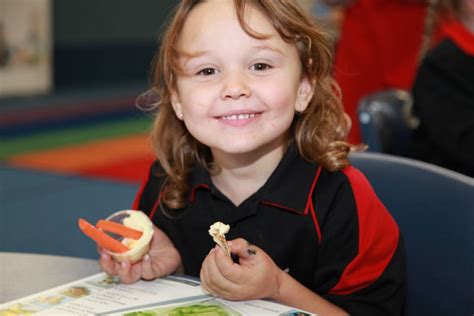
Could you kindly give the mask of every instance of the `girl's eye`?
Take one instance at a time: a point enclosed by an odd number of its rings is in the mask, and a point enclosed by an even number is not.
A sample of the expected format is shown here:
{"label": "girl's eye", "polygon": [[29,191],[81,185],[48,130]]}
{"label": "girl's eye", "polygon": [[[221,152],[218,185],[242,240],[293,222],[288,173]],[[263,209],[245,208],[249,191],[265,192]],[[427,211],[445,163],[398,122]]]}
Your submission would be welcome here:
{"label": "girl's eye", "polygon": [[201,70],[197,73],[197,75],[208,76],[216,74],[216,69],[212,68],[205,68]]}
{"label": "girl's eye", "polygon": [[267,70],[273,67],[271,67],[271,66],[265,63],[257,63],[253,64],[250,68],[251,70],[262,71]]}

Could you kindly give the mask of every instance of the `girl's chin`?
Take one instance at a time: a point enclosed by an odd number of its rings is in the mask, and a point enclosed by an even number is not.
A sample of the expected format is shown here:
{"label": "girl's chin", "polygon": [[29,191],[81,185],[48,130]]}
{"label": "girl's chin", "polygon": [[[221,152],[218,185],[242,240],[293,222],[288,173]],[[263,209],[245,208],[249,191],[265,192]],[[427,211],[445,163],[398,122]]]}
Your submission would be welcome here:
{"label": "girl's chin", "polygon": [[256,154],[269,151],[273,151],[277,147],[283,146],[283,144],[278,145],[273,143],[272,144],[268,143],[256,143],[248,142],[238,143],[229,141],[229,143],[222,146],[216,146],[210,145],[211,150],[214,155],[243,155]]}
{"label": "girl's chin", "polygon": [[253,146],[247,146],[249,145],[246,146],[221,146],[211,147],[211,151],[215,154],[238,155],[248,154],[256,150],[257,149]]}

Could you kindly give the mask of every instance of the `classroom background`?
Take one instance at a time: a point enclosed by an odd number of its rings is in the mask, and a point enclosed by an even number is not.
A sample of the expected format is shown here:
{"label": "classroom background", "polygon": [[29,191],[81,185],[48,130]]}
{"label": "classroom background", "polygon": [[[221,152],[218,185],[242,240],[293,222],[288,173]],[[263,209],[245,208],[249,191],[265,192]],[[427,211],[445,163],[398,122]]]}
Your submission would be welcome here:
{"label": "classroom background", "polygon": [[[172,0],[142,0],[133,2],[126,0],[0,0],[0,252],[18,252],[60,255],[87,258],[97,258],[96,246],[77,229],[77,218],[82,217],[92,222],[119,210],[130,208],[141,181],[146,176],[150,162],[154,159],[149,140],[152,115],[137,107],[137,99],[149,89],[149,73],[154,54],[158,46],[161,27],[177,2]],[[438,286],[468,289],[460,297],[472,303],[474,276],[472,269],[474,207],[473,180],[470,176],[405,158],[413,131],[419,122],[411,113],[413,100],[411,90],[418,66],[425,25],[426,5],[421,1],[403,1],[393,7],[394,1],[358,0],[359,5],[345,11],[345,0],[300,0],[333,39],[336,56],[335,76],[341,83],[343,99],[353,123],[350,141],[367,143],[369,156],[360,156],[353,161],[368,171],[368,176],[384,203],[407,212],[394,214],[407,238],[408,254],[423,253],[423,259],[409,259],[420,278],[424,272],[457,262],[461,266],[451,269],[439,269],[436,273],[464,272],[468,277],[448,286],[442,282],[443,277],[437,276]],[[377,70],[373,76],[359,77],[351,65]],[[368,31],[376,39],[370,47],[356,46]],[[430,252],[426,242],[432,237],[443,250]],[[369,3],[380,3],[374,14],[363,15]],[[422,237],[414,233],[422,227],[430,231]],[[419,293],[426,292],[420,281],[415,287]],[[351,24],[342,25],[349,12],[352,17]],[[358,56],[375,54],[374,58],[366,60]],[[405,28],[397,33],[392,31],[397,25]],[[374,66],[388,61],[389,67]],[[434,282],[427,274],[423,282]],[[385,11],[390,13],[387,17],[380,14]],[[401,192],[389,194],[395,189]]]}

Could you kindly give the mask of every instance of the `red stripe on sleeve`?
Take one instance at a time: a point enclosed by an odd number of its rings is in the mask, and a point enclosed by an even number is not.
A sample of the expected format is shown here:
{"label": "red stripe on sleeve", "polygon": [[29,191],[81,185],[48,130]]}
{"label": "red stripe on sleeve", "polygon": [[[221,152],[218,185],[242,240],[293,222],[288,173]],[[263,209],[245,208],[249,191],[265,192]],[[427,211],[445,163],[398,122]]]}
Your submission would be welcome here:
{"label": "red stripe on sleeve", "polygon": [[152,221],[153,219],[153,218],[161,202],[163,192],[161,190],[159,196],[154,205],[151,211],[150,212],[149,217]]}
{"label": "red stripe on sleeve", "polygon": [[305,213],[307,213],[308,209],[310,210],[313,221],[318,237],[318,242],[320,245],[322,239],[321,232],[318,220],[317,221],[316,213],[314,207],[312,198],[315,187],[318,179],[321,172],[321,166],[319,166],[314,180],[309,194]]}
{"label": "red stripe on sleeve", "polygon": [[341,276],[340,280],[330,292],[332,294],[345,295],[366,287],[379,278],[391,260],[397,248],[399,236],[399,230],[396,223],[377,196],[366,178],[360,171],[352,167],[349,167],[342,170],[348,178],[351,184],[355,199],[359,223],[359,250],[357,255],[347,266]]}
{"label": "red stripe on sleeve", "polygon": [[135,197],[132,207],[133,210],[139,210],[139,206],[140,200],[142,196],[144,190],[150,178],[151,171],[150,170],[147,174],[146,178],[142,182],[140,186],[139,190],[136,196]]}

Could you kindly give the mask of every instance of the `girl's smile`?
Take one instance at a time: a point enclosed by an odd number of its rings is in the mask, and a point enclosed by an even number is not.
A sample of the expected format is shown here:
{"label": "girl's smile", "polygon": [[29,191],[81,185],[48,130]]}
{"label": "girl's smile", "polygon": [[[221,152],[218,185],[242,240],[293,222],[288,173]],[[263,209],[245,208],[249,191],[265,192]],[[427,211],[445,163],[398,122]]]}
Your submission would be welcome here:
{"label": "girl's smile", "polygon": [[237,110],[233,111],[214,117],[222,123],[231,126],[237,127],[241,126],[258,121],[259,117],[263,112],[258,112],[250,110]]}

